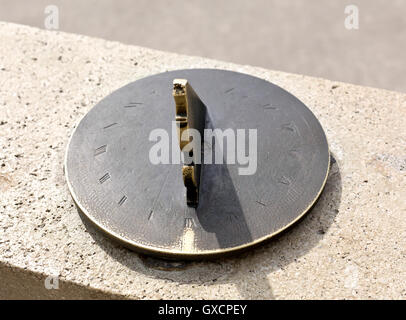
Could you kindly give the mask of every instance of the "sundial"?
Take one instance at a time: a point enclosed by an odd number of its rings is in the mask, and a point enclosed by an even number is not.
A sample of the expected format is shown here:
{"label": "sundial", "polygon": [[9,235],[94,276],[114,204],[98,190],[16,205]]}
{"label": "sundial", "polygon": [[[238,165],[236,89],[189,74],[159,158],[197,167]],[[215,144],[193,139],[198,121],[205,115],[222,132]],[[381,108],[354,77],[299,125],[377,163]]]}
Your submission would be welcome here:
{"label": "sundial", "polygon": [[69,189],[78,208],[104,233],[131,249],[151,255],[176,259],[200,259],[217,257],[249,248],[271,238],[295,223],[310,210],[320,195],[327,179],[330,157],[326,136],[319,122],[311,111],[293,95],[268,81],[242,73],[211,69],[189,69],[161,73],[137,80],[115,91],[96,104],[83,118],[74,130],[68,146],[65,163],[65,171]]}

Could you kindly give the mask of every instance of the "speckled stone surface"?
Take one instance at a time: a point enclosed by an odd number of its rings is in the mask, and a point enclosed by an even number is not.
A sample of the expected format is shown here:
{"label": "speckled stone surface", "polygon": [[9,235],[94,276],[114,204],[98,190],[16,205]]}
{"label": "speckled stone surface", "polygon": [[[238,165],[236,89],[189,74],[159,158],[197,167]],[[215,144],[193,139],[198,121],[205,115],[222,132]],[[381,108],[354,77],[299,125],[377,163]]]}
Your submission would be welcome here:
{"label": "speckled stone surface", "polygon": [[[217,298],[275,299],[302,298],[311,299],[406,298],[406,95],[399,93],[210,60],[163,52],[76,35],[46,31],[0,22],[0,280],[0,298],[128,298],[141,299],[162,298],[175,299]],[[169,263],[140,256],[108,240],[79,215],[70,196],[63,173],[63,161],[67,142],[77,121],[97,102],[112,91],[138,78],[168,70],[197,67],[220,68],[242,72],[266,79],[286,89],[303,101],[319,119],[328,137],[333,158],[332,165],[325,190],[315,208],[299,223],[276,239],[250,252],[231,258],[209,262]],[[59,276],[59,289],[45,289],[44,280],[48,275]]]}

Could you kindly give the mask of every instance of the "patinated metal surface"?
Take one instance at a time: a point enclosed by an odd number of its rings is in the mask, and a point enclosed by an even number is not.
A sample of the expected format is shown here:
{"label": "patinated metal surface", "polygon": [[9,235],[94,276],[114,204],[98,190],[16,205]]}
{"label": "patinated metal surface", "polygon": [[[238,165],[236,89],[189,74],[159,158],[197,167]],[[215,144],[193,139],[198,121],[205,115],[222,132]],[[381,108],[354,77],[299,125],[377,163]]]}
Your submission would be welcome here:
{"label": "patinated metal surface", "polygon": [[[264,80],[240,73],[218,70],[197,69],[167,72],[138,80],[114,92],[98,103],[80,122],[72,135],[67,151],[65,167],[68,184],[73,197],[81,211],[102,230],[128,247],[151,254],[173,258],[201,258],[212,257],[241,250],[272,237],[297,221],[312,207],[324,187],[329,167],[329,154],[327,141],[321,125],[309,109],[296,98],[284,90]],[[185,187],[181,177],[182,164],[151,164],[148,152],[156,142],[149,140],[149,133],[155,128],[163,128],[170,133],[175,111],[172,93],[172,81],[177,78],[188,80],[207,108],[206,127],[223,129],[257,129],[258,170],[252,175],[239,175],[240,164],[202,165],[199,205],[195,208],[188,207],[185,200]],[[180,148],[177,137],[172,147]]]}

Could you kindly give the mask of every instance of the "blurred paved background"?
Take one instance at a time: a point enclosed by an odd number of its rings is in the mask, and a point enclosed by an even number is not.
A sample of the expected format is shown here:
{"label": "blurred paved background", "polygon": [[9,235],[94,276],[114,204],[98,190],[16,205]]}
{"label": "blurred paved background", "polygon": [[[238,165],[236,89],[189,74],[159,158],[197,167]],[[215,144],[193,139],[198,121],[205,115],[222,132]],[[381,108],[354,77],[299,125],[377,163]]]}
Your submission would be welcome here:
{"label": "blurred paved background", "polygon": [[[406,38],[406,1],[402,0],[329,0],[300,0],[223,0],[166,1],[162,0],[96,0],[0,0],[0,20],[25,24],[44,28],[45,10],[46,5],[54,4],[58,6],[60,17],[60,30],[99,37],[147,47],[191,55],[195,55],[290,72],[406,92],[406,65],[405,60]],[[344,26],[344,7],[353,3],[359,7],[359,30],[347,30]]]}

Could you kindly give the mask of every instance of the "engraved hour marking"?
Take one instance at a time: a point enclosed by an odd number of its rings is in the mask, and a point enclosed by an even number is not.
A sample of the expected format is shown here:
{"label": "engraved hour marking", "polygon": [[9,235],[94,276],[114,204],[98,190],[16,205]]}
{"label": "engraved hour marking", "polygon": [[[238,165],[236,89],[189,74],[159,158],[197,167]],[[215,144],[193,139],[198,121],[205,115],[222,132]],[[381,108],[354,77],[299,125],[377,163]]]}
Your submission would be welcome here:
{"label": "engraved hour marking", "polygon": [[256,204],[257,203],[261,205],[266,207],[266,204],[260,201],[256,200]]}
{"label": "engraved hour marking", "polygon": [[148,220],[151,220],[153,216],[153,210],[150,210],[149,217],[148,215]]}
{"label": "engraved hour marking", "polygon": [[294,157],[300,159],[302,157],[300,151],[300,150],[295,149],[291,149],[290,151],[289,149],[289,154]]}
{"label": "engraved hour marking", "polygon": [[278,182],[285,185],[290,185],[291,182],[290,181],[286,176],[283,176],[279,178]]}
{"label": "engraved hour marking", "polygon": [[231,88],[227,90],[223,93],[228,93],[234,90],[234,88]]}
{"label": "engraved hour marking", "polygon": [[131,108],[136,107],[143,104],[144,103],[138,102],[130,102],[129,104],[124,106],[124,108]]}
{"label": "engraved hour marking", "polygon": [[296,133],[298,132],[297,128],[293,122],[289,122],[291,123],[284,124],[282,125],[282,129],[290,131]]}
{"label": "engraved hour marking", "polygon": [[107,146],[108,145],[104,145],[100,147],[95,150],[94,155],[96,156],[101,154],[105,152],[106,152]]}
{"label": "engraved hour marking", "polygon": [[194,223],[192,218],[185,218],[185,228],[193,228],[194,224]]}
{"label": "engraved hour marking", "polygon": [[103,129],[107,129],[113,126],[117,125],[117,123],[113,123],[104,127],[103,128]]}
{"label": "engraved hour marking", "polygon": [[99,180],[99,181],[101,184],[108,180],[109,178],[110,180],[110,175],[111,174],[107,173],[106,174],[102,176]]}
{"label": "engraved hour marking", "polygon": [[127,196],[124,195],[120,200],[118,203],[119,206],[123,205],[126,200],[127,200]]}
{"label": "engraved hour marking", "polygon": [[272,106],[272,105],[268,103],[268,104],[263,105],[262,107],[266,110],[277,110],[278,108],[274,106]]}

